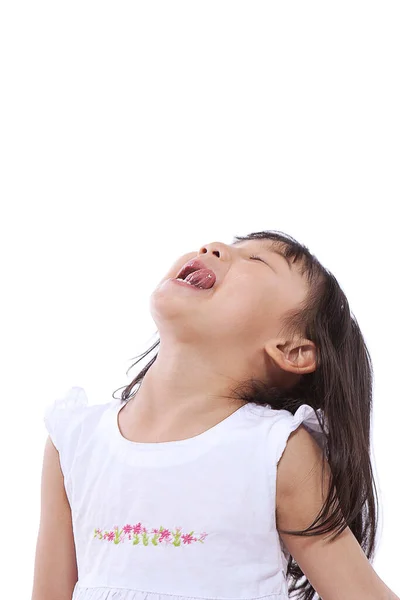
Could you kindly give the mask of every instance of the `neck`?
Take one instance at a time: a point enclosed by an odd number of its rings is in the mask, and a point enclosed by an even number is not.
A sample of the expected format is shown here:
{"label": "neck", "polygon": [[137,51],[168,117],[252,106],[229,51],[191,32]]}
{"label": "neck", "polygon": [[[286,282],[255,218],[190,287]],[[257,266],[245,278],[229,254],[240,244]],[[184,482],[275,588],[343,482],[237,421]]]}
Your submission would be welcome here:
{"label": "neck", "polygon": [[207,350],[174,344],[170,347],[160,342],[157,358],[145,375],[133,399],[130,409],[136,418],[148,423],[175,422],[180,419],[200,418],[205,414],[222,418],[243,405],[243,401],[227,396],[231,396],[231,390],[249,376],[238,368],[231,353],[222,353],[220,348],[217,353],[208,347]]}

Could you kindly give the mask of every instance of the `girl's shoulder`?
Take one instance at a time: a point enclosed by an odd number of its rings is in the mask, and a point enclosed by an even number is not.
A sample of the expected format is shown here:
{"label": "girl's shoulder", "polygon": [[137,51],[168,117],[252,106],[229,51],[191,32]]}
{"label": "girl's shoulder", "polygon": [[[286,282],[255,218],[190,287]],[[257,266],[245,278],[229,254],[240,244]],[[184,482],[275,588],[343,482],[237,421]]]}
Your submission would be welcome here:
{"label": "girl's shoulder", "polygon": [[[300,404],[293,413],[286,409],[282,408],[273,408],[268,404],[264,405],[260,405],[250,402],[248,405],[248,411],[254,418],[263,417],[268,417],[271,424],[277,422],[283,427],[288,427],[292,430],[303,424],[310,432],[316,433],[322,431],[320,420],[323,422],[324,414],[321,408],[316,410],[311,406],[305,403]],[[327,429],[327,424],[325,421],[325,429]]]}
{"label": "girl's shoulder", "polygon": [[65,440],[71,441],[75,432],[83,427],[87,428],[93,426],[101,417],[104,412],[110,408],[114,401],[106,403],[89,405],[87,395],[84,389],[78,386],[73,386],[62,395],[46,405],[44,413],[44,423],[54,445],[61,454]]}
{"label": "girl's shoulder", "polygon": [[276,461],[277,463],[285,447],[290,434],[298,428],[302,426],[324,451],[326,451],[327,437],[329,430],[327,420],[322,409],[315,409],[311,406],[305,403],[300,404],[293,412],[282,408],[274,409],[269,405],[257,405],[250,402],[248,411],[255,421],[265,422],[268,432],[268,439],[270,444],[275,448],[276,454]]}

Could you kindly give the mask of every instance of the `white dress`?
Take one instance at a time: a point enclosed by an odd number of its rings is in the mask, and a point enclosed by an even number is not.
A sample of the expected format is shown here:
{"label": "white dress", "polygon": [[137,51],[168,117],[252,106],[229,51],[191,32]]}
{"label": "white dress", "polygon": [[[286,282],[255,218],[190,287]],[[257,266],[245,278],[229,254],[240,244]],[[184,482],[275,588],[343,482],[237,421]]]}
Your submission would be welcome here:
{"label": "white dress", "polygon": [[71,508],[78,572],[72,600],[255,600],[288,600],[288,589],[285,574],[289,556],[276,530],[275,509],[277,465],[291,432],[302,423],[322,447],[321,430],[312,407],[302,404],[294,415],[285,410],[277,410],[248,403],[204,433],[185,440],[156,443],[132,442],[123,437],[118,425],[117,413],[126,403],[114,399],[106,403],[89,405],[84,388],[72,387],[64,396],[47,406],[44,418],[46,427],[59,453],[65,488]]}

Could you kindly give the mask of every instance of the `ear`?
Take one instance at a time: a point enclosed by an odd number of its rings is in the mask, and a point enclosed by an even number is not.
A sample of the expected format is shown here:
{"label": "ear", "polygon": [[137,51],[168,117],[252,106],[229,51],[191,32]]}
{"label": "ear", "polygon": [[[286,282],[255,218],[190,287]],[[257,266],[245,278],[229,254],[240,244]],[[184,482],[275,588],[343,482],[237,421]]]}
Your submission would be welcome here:
{"label": "ear", "polygon": [[269,356],[276,364],[281,369],[296,374],[301,375],[315,371],[316,367],[316,346],[313,342],[305,338],[296,338],[290,341],[279,339],[270,340],[265,346],[265,350]]}

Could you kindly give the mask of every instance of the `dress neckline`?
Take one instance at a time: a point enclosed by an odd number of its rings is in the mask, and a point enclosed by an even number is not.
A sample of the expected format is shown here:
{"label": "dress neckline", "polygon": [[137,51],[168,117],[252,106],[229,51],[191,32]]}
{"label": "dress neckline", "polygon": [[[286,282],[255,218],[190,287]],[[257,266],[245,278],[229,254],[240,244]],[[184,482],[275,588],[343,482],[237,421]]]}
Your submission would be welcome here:
{"label": "dress neckline", "polygon": [[127,449],[131,448],[136,450],[143,451],[163,450],[168,449],[185,447],[197,445],[210,441],[218,436],[239,420],[240,416],[248,409],[248,403],[244,404],[217,424],[197,435],[180,440],[176,440],[161,442],[138,442],[127,439],[122,434],[119,425],[118,417],[121,410],[126,405],[126,401],[117,399],[112,407],[111,415],[112,419],[112,429],[116,442]]}

